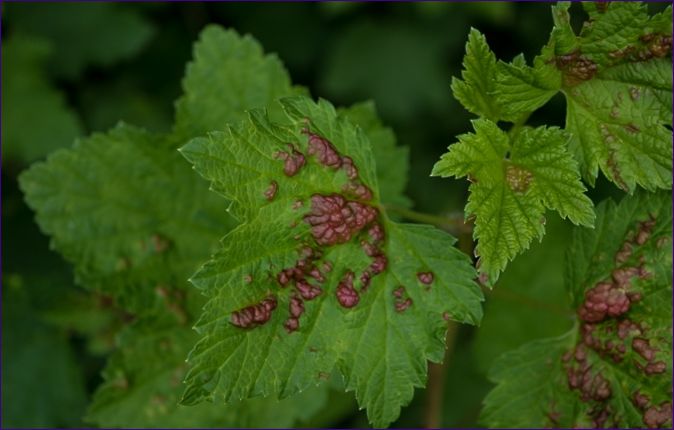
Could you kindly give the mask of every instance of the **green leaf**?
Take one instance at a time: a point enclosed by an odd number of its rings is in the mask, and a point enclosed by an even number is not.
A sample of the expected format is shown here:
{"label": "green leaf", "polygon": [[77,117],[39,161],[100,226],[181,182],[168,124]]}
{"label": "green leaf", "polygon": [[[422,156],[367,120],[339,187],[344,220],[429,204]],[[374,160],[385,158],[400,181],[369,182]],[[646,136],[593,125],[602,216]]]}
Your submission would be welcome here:
{"label": "green leaf", "polygon": [[397,146],[395,135],[391,129],[383,126],[378,116],[373,102],[363,102],[338,110],[339,114],[355,125],[361,127],[371,144],[373,154],[377,165],[376,171],[382,203],[405,207],[411,206],[411,200],[404,193],[408,178],[409,162],[409,148],[405,146]]}
{"label": "green leaf", "polygon": [[521,122],[556,94],[561,84],[561,77],[555,67],[547,62],[545,57],[539,55],[534,61],[534,67],[527,66],[523,56],[516,57],[511,63],[497,62],[495,55],[489,48],[486,39],[478,30],[471,28],[466,45],[466,52],[463,62],[462,80],[455,77],[452,80],[452,90],[454,95],[467,110],[479,116],[493,121],[504,120],[514,122]]}
{"label": "green leaf", "polygon": [[[38,211],[38,219],[44,229],[49,231],[58,250],[75,265],[81,283],[87,287],[113,294],[124,307],[142,316],[139,322],[127,328],[104,373],[105,382],[96,392],[87,419],[102,426],[171,427],[229,426],[288,427],[322,405],[326,393],[318,389],[283,402],[283,415],[259,413],[260,409],[276,408],[277,399],[264,399],[244,403],[236,402],[228,407],[205,405],[193,408],[178,406],[177,401],[183,389],[182,378],[186,369],[184,359],[198,337],[189,324],[204,302],[194,289],[187,289],[187,277],[208,254],[210,248],[234,223],[225,213],[226,205],[212,193],[177,153],[170,139],[121,124],[107,135],[98,134],[76,145],[73,149],[56,153],[47,162],[34,167],[22,176],[21,184],[31,205]],[[124,256],[122,266],[117,266],[120,256]],[[160,324],[152,318],[161,315]],[[127,172],[119,178],[119,171]]]}
{"label": "green leaf", "polygon": [[[110,293],[126,310],[137,314],[137,321],[125,330],[104,374],[106,381],[95,394],[88,418],[101,426],[178,426],[287,427],[295,424],[298,419],[307,419],[325,401],[325,389],[314,389],[279,403],[274,397],[234,403],[225,408],[221,406],[177,407],[177,400],[184,387],[179,383],[186,368],[184,358],[197,339],[197,334],[189,329],[194,315],[200,311],[203,299],[194,288],[187,288],[186,279],[207,256],[212,247],[235,223],[224,211],[228,204],[210,192],[175,149],[180,137],[154,134],[123,124],[106,134],[97,134],[76,144],[73,149],[59,152],[22,175],[21,185],[31,206],[36,210],[41,228],[52,236],[52,245],[74,264],[79,282],[89,289]],[[368,104],[354,109],[367,131],[381,143],[380,150],[391,149],[392,143]],[[228,75],[235,81],[248,73],[246,69],[236,69]],[[239,115],[228,111],[222,117],[227,122]],[[250,100],[243,100],[242,109],[251,108]],[[279,406],[283,413],[264,414],[261,410],[278,411]],[[126,386],[120,384],[119,374],[126,378]],[[272,98],[265,98],[262,105],[270,102]]]}
{"label": "green leaf", "polygon": [[[583,27],[579,36],[579,46],[582,53],[590,60],[600,66],[608,66],[622,61],[623,53],[619,51],[631,46],[635,49],[644,42],[640,37],[655,31],[668,30],[671,36],[671,8],[658,14],[665,17],[669,14],[670,25],[664,28],[659,25],[655,29],[649,22],[647,4],[643,2],[628,2],[626,3],[615,3],[606,7],[598,7],[593,4],[583,4],[584,9],[589,14],[589,19]],[[640,60],[649,59],[652,55],[647,58],[640,58]],[[662,19],[658,17],[656,21]]]}
{"label": "green leaf", "polygon": [[587,421],[575,421],[578,414],[575,395],[564,388],[567,384],[561,358],[565,351],[573,346],[573,340],[567,335],[562,337],[533,341],[516,350],[507,353],[498,358],[490,370],[488,377],[497,385],[485,398],[481,418],[484,424],[494,428],[558,427],[592,426]]}
{"label": "green leaf", "polygon": [[119,348],[111,357],[103,374],[104,382],[97,391],[89,408],[86,420],[102,427],[181,428],[190,427],[227,427],[278,428],[291,427],[300,419],[307,419],[323,406],[327,399],[327,386],[310,389],[297,396],[280,401],[270,397],[233,402],[227,405],[217,405],[206,403],[194,406],[184,406],[177,404],[183,388],[182,383],[187,367],[184,358],[197,339],[197,335],[191,328],[176,326],[173,321],[147,320],[130,326],[122,335]]}
{"label": "green leaf", "polygon": [[176,102],[176,133],[186,139],[215,130],[224,130],[228,124],[237,122],[245,118],[245,111],[254,107],[266,107],[274,100],[280,97],[292,95],[300,90],[291,86],[290,78],[281,61],[273,54],[265,55],[259,43],[250,36],[239,36],[234,30],[224,30],[221,26],[209,25],[201,32],[200,39],[194,46],[194,60],[187,65],[186,74],[183,81],[184,95]]}
{"label": "green leaf", "polygon": [[[563,86],[562,90],[567,99],[567,113],[566,128],[572,135],[570,147],[579,163],[584,179],[592,185],[600,169],[607,178],[626,191],[632,192],[637,185],[649,190],[672,187],[672,157],[671,130],[672,104],[671,26],[672,18],[671,7],[657,15],[649,18],[645,4],[634,2],[615,2],[608,5],[605,10],[584,4],[592,19],[583,28],[575,46],[569,46],[557,35],[571,31],[568,22],[560,22],[553,33],[552,41],[560,46],[555,47],[556,57],[550,57],[562,73]],[[564,14],[566,6],[557,7],[555,14]]]}
{"label": "green leaf", "polygon": [[[444,349],[445,318],[475,324],[481,319],[481,292],[473,281],[474,272],[467,257],[453,247],[454,238],[428,226],[392,223],[381,210],[374,158],[366,135],[322,100],[317,104],[305,98],[282,99],[288,125],[274,124],[261,110],[250,111],[248,121],[204,138],[194,139],[180,150],[203,176],[212,181],[212,188],[233,202],[230,210],[244,223],[227,235],[220,250],[191,280],[209,299],[197,326],[201,339],[188,358],[191,365],[183,402],[191,405],[210,398],[220,401],[274,394],[286,397],[322,381],[336,366],[345,377],[347,389],[355,391],[359,404],[367,408],[370,421],[376,426],[385,426],[398,417],[400,408],[411,400],[414,388],[424,385],[427,369],[426,360],[441,361]],[[349,200],[348,207],[385,231],[385,240],[355,227],[342,243],[334,243],[310,228],[305,217],[315,215],[326,196],[342,195]],[[289,313],[290,300],[300,298],[300,275],[295,275],[295,287],[281,287],[284,268],[315,266],[322,272],[311,282],[321,293],[303,301],[304,310],[295,331]],[[318,161],[324,158],[309,154],[307,133],[311,139],[327,139],[336,153],[350,157],[359,172],[349,178],[347,167],[333,168]],[[285,162],[278,152],[294,150],[305,155],[305,165],[291,177],[284,174]],[[380,274],[368,266],[382,258],[367,256],[360,239],[375,248],[371,255],[384,256],[388,264]],[[274,303],[275,307],[251,327],[243,318],[255,305],[258,312]],[[336,290],[360,296],[358,304],[351,308],[339,303]],[[432,271],[434,279],[429,286],[422,283],[417,275]],[[371,196],[348,191],[359,185],[371,188]],[[361,275],[370,272],[372,281],[364,290]],[[346,287],[350,273],[354,275],[353,288]]]}
{"label": "green leaf", "polygon": [[556,127],[525,128],[514,134],[507,134],[486,118],[472,121],[476,133],[459,135],[459,142],[449,147],[449,151],[434,166],[432,176],[452,177],[468,176],[472,182],[466,212],[467,217],[475,216],[474,238],[478,241],[475,252],[479,259],[478,264],[479,270],[487,282],[494,282],[509,260],[529,247],[534,238],[541,239],[544,233],[544,218],[545,208],[556,210],[563,218],[568,218],[575,224],[591,226],[594,218],[591,199],[584,195],[585,188],[581,183],[576,164],[565,148],[568,136]]}
{"label": "green leaf", "polygon": [[527,118],[533,112],[542,106],[559,91],[561,84],[561,75],[555,66],[546,61],[548,56],[544,53],[550,48],[545,47],[543,54],[535,58],[533,67],[528,66],[522,57],[518,58],[522,60],[509,63],[498,61],[493,96],[503,112],[502,117],[517,122]]}
{"label": "green leaf", "polygon": [[454,77],[451,86],[454,96],[467,110],[476,115],[495,121],[501,118],[502,107],[493,96],[495,89],[495,81],[497,73],[497,66],[495,54],[490,50],[485,38],[478,30],[471,28],[466,45],[466,53],[463,60],[462,80]]}
{"label": "green leaf", "polygon": [[599,168],[607,178],[626,191],[632,192],[637,184],[650,191],[659,188],[672,188],[672,155],[671,132],[665,125],[671,125],[672,103],[671,59],[658,59],[646,62],[622,64],[600,71],[595,78],[566,90],[567,102],[567,121],[566,128],[573,136],[569,146],[578,160],[584,179],[593,185]]}
{"label": "green leaf", "polygon": [[18,35],[13,35],[2,43],[2,105],[6,108],[2,110],[2,150],[3,160],[19,162],[25,164],[44,157],[54,150],[69,145],[81,132],[81,126],[78,118],[66,104],[64,95],[50,84],[43,70],[44,65],[51,52],[50,46],[45,40]]}
{"label": "green leaf", "polygon": [[[664,427],[671,426],[671,416],[672,342],[671,336],[672,324],[672,215],[671,196],[667,191],[656,194],[641,192],[623,199],[618,206],[609,201],[598,206],[596,228],[592,230],[576,228],[567,256],[567,284],[577,315],[577,321],[572,330],[562,337],[535,341],[503,355],[490,371],[490,378],[499,385],[486,397],[482,418],[484,423],[493,427]],[[590,303],[608,305],[608,310],[597,307],[592,309]],[[610,292],[602,296],[601,290]]]}
{"label": "green leaf", "polygon": [[88,65],[107,66],[136,54],[150,41],[155,29],[135,11],[122,5],[107,3],[65,4],[9,4],[6,17],[10,25],[21,33],[32,34],[45,38],[53,44],[54,55],[49,63],[49,69],[61,76],[72,79],[77,78]]}
{"label": "green leaf", "polygon": [[571,18],[568,10],[571,4],[569,1],[560,1],[551,7],[554,26],[551,32],[550,41],[548,45],[553,47],[553,55],[561,55],[574,51],[578,48],[579,42],[577,37],[571,25]]}
{"label": "green leaf", "polygon": [[37,221],[43,231],[52,237],[52,246],[74,265],[77,282],[86,288],[110,294],[126,309],[140,314],[169,309],[179,321],[186,321],[186,315],[199,309],[202,300],[194,294],[184,297],[187,289],[186,276],[205,258],[219,237],[233,227],[233,221],[225,213],[226,205],[204,188],[204,183],[181,159],[170,139],[123,124],[106,134],[95,134],[76,143],[72,149],[56,151],[44,162],[36,164],[20,176],[20,184],[28,203],[37,213]]}
{"label": "green leaf", "polygon": [[600,169],[607,178],[626,191],[632,192],[637,185],[649,190],[672,187],[672,150],[670,129],[672,116],[671,7],[652,17],[648,16],[645,4],[634,2],[615,2],[599,7],[589,3],[583,4],[591,16],[577,37],[571,27],[567,1],[552,7],[555,25],[548,43],[534,60],[533,67],[527,66],[522,57],[518,57],[512,63],[496,62],[484,39],[474,30],[469,37],[464,72],[465,82],[456,80],[454,91],[465,106],[474,113],[491,120],[503,119],[520,123],[561,90],[567,101],[566,129],[570,135],[569,148],[579,163],[583,179],[593,185]]}

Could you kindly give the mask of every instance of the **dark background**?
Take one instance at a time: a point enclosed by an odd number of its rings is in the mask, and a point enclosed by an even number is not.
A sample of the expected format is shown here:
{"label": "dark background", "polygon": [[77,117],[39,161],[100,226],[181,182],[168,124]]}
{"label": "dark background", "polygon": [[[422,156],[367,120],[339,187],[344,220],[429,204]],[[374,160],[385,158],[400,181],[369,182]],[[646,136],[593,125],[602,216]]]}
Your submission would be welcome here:
{"label": "dark background", "polygon": [[[75,137],[109,129],[120,120],[157,131],[169,131],[173,120],[173,102],[181,93],[180,81],[194,41],[205,24],[216,23],[253,35],[268,52],[276,52],[288,69],[294,83],[308,87],[314,97],[323,97],[340,106],[372,98],[384,122],[393,128],[400,144],[410,146],[411,166],[407,193],[418,211],[444,215],[461,212],[467,198],[465,181],[429,178],[431,167],[457,135],[470,130],[469,115],[450,94],[451,77],[459,75],[469,27],[480,29],[499,59],[508,60],[523,51],[530,62],[547,39],[552,23],[549,3],[386,3],[372,4],[343,3],[245,4],[238,3],[38,4],[3,4],[2,15],[2,124],[3,152],[2,169],[3,425],[59,426],[80,425],[87,401],[101,380],[99,373],[113,344],[120,316],[96,313],[95,300],[74,285],[68,264],[48,248],[48,239],[40,233],[16,185],[16,174],[54,149],[69,146]],[[444,393],[443,426],[475,426],[483,397],[490,387],[485,374],[495,356],[530,339],[562,333],[569,324],[562,278],[562,258],[570,226],[551,215],[545,241],[514,262],[488,298],[482,329],[462,327],[449,357]],[[558,95],[530,119],[533,124],[564,125],[564,99]],[[403,410],[398,426],[422,426],[426,393],[419,389],[413,403]],[[339,416],[331,426],[367,426],[363,412]],[[590,194],[595,201],[617,192],[602,179]],[[575,24],[582,22],[583,12],[574,4]],[[16,39],[22,41],[12,50],[3,49]],[[650,5],[658,11],[667,3]],[[26,115],[10,116],[13,109]]]}

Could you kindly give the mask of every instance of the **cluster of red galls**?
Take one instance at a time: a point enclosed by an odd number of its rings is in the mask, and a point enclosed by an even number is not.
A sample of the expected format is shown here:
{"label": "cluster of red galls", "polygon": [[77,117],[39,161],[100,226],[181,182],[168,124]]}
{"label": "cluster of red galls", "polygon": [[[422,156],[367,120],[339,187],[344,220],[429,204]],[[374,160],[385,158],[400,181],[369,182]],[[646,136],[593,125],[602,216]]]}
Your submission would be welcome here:
{"label": "cluster of red galls", "polygon": [[[276,280],[283,289],[292,285],[289,303],[289,316],[283,324],[289,333],[299,329],[299,320],[305,311],[305,302],[313,300],[323,293],[322,285],[326,280],[326,274],[333,268],[329,262],[321,262],[323,248],[346,243],[357,237],[361,238],[360,243],[362,251],[371,259],[371,263],[358,277],[360,288],[355,287],[356,274],[350,269],[344,273],[335,290],[336,301],[344,308],[352,308],[359,303],[361,294],[366,291],[375,276],[385,271],[388,265],[388,260],[384,252],[385,233],[382,225],[378,222],[379,210],[367,203],[373,196],[371,190],[360,181],[358,170],[350,157],[340,155],[331,142],[305,128],[302,132],[308,136],[308,155],[314,156],[318,163],[330,169],[344,171],[348,181],[343,190],[344,194],[312,194],[310,211],[302,218],[310,227],[310,232],[316,247],[304,244],[300,249],[301,256],[293,267],[285,268],[276,274]],[[266,323],[277,306],[277,298],[272,295],[257,304],[233,312],[231,319],[233,325],[243,328],[252,328]],[[287,144],[287,151],[277,151],[273,156],[284,162],[283,173],[289,177],[295,176],[307,164],[307,157],[292,144]],[[402,312],[412,305],[412,299],[406,295],[404,287],[400,286],[394,291],[396,311]],[[266,199],[271,202],[277,194],[279,186],[276,181],[271,181],[264,193]],[[419,281],[429,289],[434,277],[432,272],[421,272],[417,274]],[[302,205],[302,201],[296,201],[291,207],[298,210]]]}
{"label": "cluster of red galls", "polygon": [[[656,221],[652,218],[638,224],[637,232],[631,232],[614,258],[617,267],[611,274],[611,278],[598,283],[592,288],[586,291],[584,300],[578,311],[579,318],[584,322],[581,326],[581,341],[574,350],[564,355],[563,360],[569,386],[573,390],[579,390],[583,401],[594,401],[590,414],[596,427],[603,427],[612,413],[608,400],[611,396],[611,385],[599,372],[594,371],[587,358],[588,351],[592,350],[602,356],[611,357],[615,363],[621,363],[624,359],[628,344],[646,363],[634,360],[635,366],[647,375],[666,373],[666,362],[656,359],[657,350],[646,336],[646,327],[625,317],[631,306],[641,299],[641,293],[635,290],[632,283],[634,279],[647,279],[652,275],[646,270],[644,258],[640,258],[637,265],[627,265],[633,256],[634,248],[645,244],[649,240]],[[632,399],[635,406],[642,410],[644,423],[650,427],[658,427],[671,421],[671,402],[651,406],[649,397],[637,390]]]}

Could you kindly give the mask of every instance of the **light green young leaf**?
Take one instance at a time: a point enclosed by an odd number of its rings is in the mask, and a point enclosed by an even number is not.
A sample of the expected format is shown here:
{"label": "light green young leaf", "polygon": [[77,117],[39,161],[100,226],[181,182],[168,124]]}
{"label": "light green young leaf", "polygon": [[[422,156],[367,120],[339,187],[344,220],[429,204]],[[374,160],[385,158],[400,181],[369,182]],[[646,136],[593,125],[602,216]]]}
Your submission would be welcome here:
{"label": "light green young leaf", "polygon": [[496,57],[487,44],[486,39],[478,30],[471,28],[466,45],[466,53],[463,60],[462,80],[454,77],[451,86],[454,97],[468,110],[476,115],[495,121],[502,118],[501,114],[502,106],[491,96],[495,89],[495,82],[497,71]]}
{"label": "light green young leaf", "polygon": [[[210,398],[222,401],[274,394],[286,397],[321,382],[336,366],[344,376],[348,390],[354,390],[360,405],[367,408],[371,423],[383,427],[398,417],[400,408],[412,399],[414,388],[424,385],[428,360],[442,360],[447,319],[476,324],[481,319],[481,292],[472,280],[475,275],[467,257],[452,247],[455,239],[431,227],[390,222],[381,208],[374,159],[367,136],[324,100],[316,104],[305,98],[292,98],[281,101],[289,119],[282,125],[271,122],[262,111],[251,110],[248,121],[204,138],[194,139],[180,150],[201,174],[212,181],[212,188],[233,202],[231,211],[245,222],[225,237],[222,248],[191,280],[209,299],[197,327],[202,337],[188,358],[191,365],[183,402],[190,405]],[[385,232],[385,240],[353,227],[343,243],[334,244],[308,225],[308,217],[317,214],[325,196],[332,198],[338,193],[350,201],[342,211],[373,216],[366,224],[379,224]],[[295,331],[289,313],[291,297],[299,298],[300,279],[296,278],[295,286],[280,287],[283,270],[297,265],[309,268],[314,265],[322,272],[310,281],[321,294],[302,302],[304,309]],[[341,157],[351,157],[359,175],[347,177],[348,167],[332,168],[322,164],[317,155],[308,153],[308,134],[328,140]],[[305,164],[294,176],[285,176],[282,151],[294,151],[304,153]],[[255,328],[244,319],[251,306],[262,306],[273,302],[276,308],[262,316]],[[378,257],[368,257],[359,241],[371,244],[376,250],[369,254],[386,256],[387,266],[378,276],[370,266]],[[340,305],[336,291],[344,287],[360,299],[352,309]],[[418,279],[418,273],[432,272],[434,280],[427,286]],[[372,196],[353,194],[357,185],[370,187]],[[369,285],[361,280],[364,273],[372,274]],[[349,273],[354,275],[353,288],[349,290]]]}
{"label": "light green young leaf", "polygon": [[[182,309],[185,293],[190,291],[184,278],[207,256],[219,237],[233,226],[233,220],[226,213],[226,204],[204,189],[204,183],[181,159],[171,139],[122,124],[106,134],[95,134],[76,143],[72,149],[56,151],[44,162],[36,164],[20,176],[20,184],[29,206],[35,210],[37,221],[43,231],[52,237],[52,246],[74,265],[77,282],[86,288],[110,294],[126,309],[132,312],[147,313],[173,306],[176,319],[184,321],[187,317]],[[190,293],[186,306],[197,311],[201,300]]]}
{"label": "light green young leaf", "polygon": [[[635,195],[625,197],[618,206],[609,201],[598,206],[596,228],[592,230],[576,228],[567,256],[567,284],[578,318],[574,328],[562,337],[535,341],[503,355],[494,365],[489,376],[497,385],[485,400],[482,419],[489,427],[603,427],[632,428],[637,427],[664,428],[671,427],[672,331],[672,217],[671,194],[664,192],[653,194],[640,192]],[[589,312],[588,303],[607,304],[609,310],[602,313],[601,308]],[[598,293],[608,286],[610,293],[603,295]]]}
{"label": "light green young leaf", "polygon": [[187,368],[184,358],[199,336],[189,327],[177,326],[172,320],[157,320],[134,323],[121,335],[119,348],[111,357],[103,373],[104,382],[97,391],[89,408],[86,421],[105,427],[172,428],[222,427],[285,428],[295,425],[298,419],[308,419],[327,402],[328,386],[323,386],[311,389],[291,398],[279,401],[271,397],[232,402],[226,405],[208,403],[192,406],[184,406],[177,404],[183,388],[182,384]]}
{"label": "light green young leaf", "polygon": [[559,73],[554,66],[547,63],[543,57],[536,57],[533,67],[527,66],[523,56],[516,57],[511,63],[497,62],[496,57],[487,44],[486,39],[478,30],[471,28],[466,46],[466,52],[463,62],[462,80],[455,77],[452,80],[452,92],[467,110],[479,116],[493,121],[504,120],[514,122],[521,122],[556,94],[561,84]]}
{"label": "light green young leaf", "polygon": [[446,177],[452,176],[459,177],[467,176],[473,182],[469,189],[470,195],[466,210],[467,217],[475,216],[474,238],[478,241],[475,252],[479,257],[478,268],[487,283],[494,283],[509,260],[529,247],[534,238],[541,239],[544,233],[545,208],[556,210],[563,218],[568,218],[575,224],[591,226],[594,218],[591,199],[584,195],[585,188],[581,183],[576,164],[565,148],[568,136],[558,128],[552,127],[525,128],[510,136],[485,118],[472,121],[476,133],[459,135],[459,143],[450,146],[448,151],[434,167],[432,175]]}
{"label": "light green young leaf", "polygon": [[198,41],[194,46],[194,60],[187,65],[186,74],[183,81],[184,94],[176,103],[176,133],[186,139],[216,130],[224,130],[228,124],[237,122],[245,118],[246,110],[256,107],[266,107],[275,99],[297,93],[300,89],[292,87],[287,71],[279,59],[273,54],[265,55],[259,43],[250,36],[240,36],[233,30],[227,30],[215,25],[210,25],[203,30]]}
{"label": "light green young leaf", "polygon": [[79,120],[66,104],[64,95],[50,84],[44,71],[44,65],[51,51],[49,44],[45,40],[18,35],[14,35],[2,43],[2,150],[3,160],[24,163],[28,163],[44,157],[54,150],[69,145],[82,132]]}
{"label": "light green young leaf", "polygon": [[[493,97],[502,108],[504,119],[524,120],[533,112],[542,106],[559,91],[561,84],[561,76],[555,66],[546,61],[547,56],[543,54],[535,58],[533,67],[528,66],[523,58],[519,61],[514,61],[510,63],[499,61],[497,65],[496,81],[493,92]],[[543,48],[545,53],[550,48]]]}

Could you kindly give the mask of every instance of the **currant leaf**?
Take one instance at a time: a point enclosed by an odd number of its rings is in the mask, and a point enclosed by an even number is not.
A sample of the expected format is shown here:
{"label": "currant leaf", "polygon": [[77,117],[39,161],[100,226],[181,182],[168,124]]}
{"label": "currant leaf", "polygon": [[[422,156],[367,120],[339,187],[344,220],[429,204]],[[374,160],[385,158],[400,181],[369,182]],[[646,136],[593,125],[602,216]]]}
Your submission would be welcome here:
{"label": "currant leaf", "polygon": [[487,44],[486,39],[478,30],[471,28],[466,45],[466,53],[463,60],[462,80],[455,77],[452,80],[451,88],[455,98],[468,110],[474,114],[495,121],[501,118],[502,105],[498,103],[492,95],[495,90],[495,81],[497,70],[496,57]]}
{"label": "currant leaf", "polygon": [[[275,424],[262,415],[252,417],[251,410],[278,402],[275,398],[257,399],[223,406],[178,407],[175,401],[183,387],[173,384],[171,376],[184,372],[184,358],[198,336],[186,334],[193,318],[203,306],[203,298],[185,282],[200,261],[205,260],[216,241],[237,223],[225,213],[227,203],[207,190],[198,178],[175,150],[184,133],[203,133],[211,127],[224,128],[226,124],[243,116],[234,109],[251,109],[255,104],[269,105],[273,96],[292,94],[295,90],[285,85],[287,93],[237,91],[237,85],[264,88],[285,73],[277,60],[264,56],[256,42],[216,27],[209,27],[195,50],[196,57],[185,80],[186,92],[178,107],[178,122],[190,122],[190,128],[179,129],[172,135],[157,135],[123,124],[106,134],[97,134],[76,144],[73,149],[58,152],[46,162],[36,165],[21,177],[21,184],[43,230],[51,235],[53,246],[74,264],[79,283],[90,289],[111,294],[122,308],[140,319],[127,329],[105,373],[106,383],[96,392],[89,419],[102,426],[117,426],[130,421],[139,426],[211,426],[229,422],[231,426],[269,426]],[[394,164],[402,171],[381,191],[392,201],[403,204],[402,190],[405,183],[406,149],[396,147],[392,133],[381,125],[371,104],[362,104],[343,111],[343,115],[352,118],[372,140],[375,153],[384,157],[392,153],[403,157]],[[209,75],[209,83],[223,88],[216,96],[224,98],[234,107],[213,109],[210,116],[195,119],[190,106],[210,103],[212,94],[199,85],[199,76],[214,70],[221,72]],[[314,409],[297,406],[307,402],[307,395],[317,401],[325,398],[324,387],[284,401],[288,426],[307,416]],[[164,354],[167,361],[139,358],[145,354]],[[127,387],[120,387],[117,381],[119,374],[128,376]],[[255,74],[259,66],[270,72]],[[176,347],[168,351],[160,349],[168,344]],[[248,62],[236,62],[248,57]]]}
{"label": "currant leaf", "polygon": [[281,103],[288,117],[284,124],[274,123],[260,110],[250,111],[248,121],[188,142],[180,151],[221,195],[232,201],[231,212],[244,222],[224,238],[222,249],[192,277],[192,281],[209,299],[197,326],[202,338],[191,353],[184,404],[194,404],[207,399],[222,401],[271,394],[290,396],[324,380],[336,366],[345,377],[348,390],[354,390],[360,405],[367,408],[371,423],[383,427],[398,417],[400,408],[411,400],[414,387],[424,385],[427,360],[442,360],[447,319],[476,324],[481,319],[481,292],[473,280],[475,274],[467,257],[452,247],[455,239],[431,227],[393,223],[382,210],[374,157],[367,136],[324,100],[317,103],[303,97],[282,99]]}
{"label": "currant leaf", "polygon": [[104,382],[99,388],[89,408],[86,421],[105,427],[174,428],[197,427],[247,427],[258,428],[289,427],[295,425],[298,419],[307,419],[315,414],[327,401],[328,387],[314,388],[294,397],[280,401],[272,397],[253,399],[242,402],[235,401],[225,406],[206,403],[189,407],[178,404],[183,381],[187,368],[184,358],[196,341],[197,335],[190,327],[176,326],[173,321],[161,319],[147,320],[129,326],[120,336],[120,346],[113,354],[103,372]]}
{"label": "currant leaf", "polygon": [[[198,296],[189,293],[184,277],[207,255],[219,236],[228,231],[235,223],[225,212],[226,205],[203,189],[203,181],[184,165],[170,138],[152,134],[131,126],[122,124],[106,134],[95,134],[76,143],[72,149],[56,151],[44,162],[35,164],[20,176],[20,184],[29,206],[35,210],[37,221],[43,231],[51,236],[51,243],[75,268],[76,281],[86,288],[112,295],[125,309],[134,313],[149,314],[166,308],[168,296],[178,295],[184,300],[187,291],[187,307],[200,305]],[[175,308],[178,320],[185,320],[188,310]]]}
{"label": "currant leaf", "polygon": [[[557,93],[561,84],[561,78],[557,69],[547,61],[547,56],[543,54],[535,57],[533,67],[527,65],[522,55],[518,56],[510,63],[498,61],[493,96],[497,103],[502,106],[503,118],[516,122],[526,119],[530,114],[542,106]],[[544,47],[544,53],[548,49]]]}
{"label": "currant leaf", "polygon": [[199,41],[194,44],[194,60],[188,64],[183,82],[184,94],[176,103],[176,116],[175,133],[186,140],[213,130],[223,130],[227,124],[237,122],[245,118],[245,111],[254,107],[265,107],[277,98],[303,91],[298,88],[293,88],[288,74],[282,62],[273,54],[265,55],[259,43],[250,36],[240,36],[233,30],[226,30],[219,26],[209,25],[201,32]]}
{"label": "currant leaf", "polygon": [[644,3],[611,3],[605,11],[595,9],[591,14],[592,21],[585,26],[579,37],[578,47],[575,51],[558,52],[554,60],[561,71],[563,86],[562,91],[567,99],[567,119],[566,128],[572,135],[570,147],[580,164],[581,171],[586,181],[593,184],[600,168],[605,176],[625,191],[632,192],[637,185],[649,190],[672,187],[672,151],[670,126],[672,117],[671,8],[649,19]]}
{"label": "currant leaf", "polygon": [[[210,253],[219,239],[237,223],[226,212],[227,203],[206,189],[202,179],[192,171],[175,148],[183,136],[154,134],[123,124],[106,134],[96,134],[76,144],[72,149],[57,152],[44,163],[37,164],[21,176],[21,186],[43,230],[51,235],[53,246],[74,264],[79,283],[90,289],[111,294],[122,308],[138,319],[126,328],[104,374],[106,382],[96,391],[88,420],[105,427],[134,424],[139,427],[180,426],[193,427],[219,425],[268,427],[276,424],[271,417],[251,411],[278,403],[274,397],[224,406],[204,405],[194,409],[178,406],[176,401],[182,390],[182,376],[185,370],[184,358],[198,337],[189,328],[205,302],[197,290],[188,287],[187,278]],[[247,103],[268,104],[274,94],[251,98],[231,85],[243,81],[254,84],[250,70],[240,68],[216,75],[209,81],[227,89],[221,96],[242,109],[255,107]],[[213,55],[197,59],[193,68],[216,70],[218,64],[231,62],[253,42],[212,27],[203,38],[233,44],[234,49],[222,49]],[[289,426],[316,410],[306,405],[323,403],[326,390],[318,389],[309,394],[284,401],[283,421]],[[209,118],[222,124],[239,118],[233,110],[221,109]],[[193,90],[188,103],[197,103],[206,94]]]}
{"label": "currant leaf", "polygon": [[528,247],[534,238],[541,239],[544,233],[544,214],[546,208],[555,210],[564,218],[568,218],[575,224],[591,226],[594,218],[592,201],[584,194],[585,188],[581,183],[576,164],[565,148],[568,137],[563,131],[554,127],[523,128],[517,133],[509,135],[492,122],[484,118],[472,121],[476,133],[460,135],[458,143],[450,145],[449,150],[433,168],[432,176],[457,177],[467,176],[473,182],[469,189],[470,195],[466,209],[466,217],[475,216],[474,238],[478,241],[475,252],[479,256],[478,267],[484,281],[493,283],[509,261]]}
{"label": "currant leaf", "polygon": [[671,123],[672,114],[671,7],[649,18],[645,4],[634,2],[615,2],[598,7],[593,4],[583,4],[591,16],[577,37],[571,28],[568,2],[561,2],[553,8],[554,27],[549,42],[536,59],[533,66],[499,63],[493,96],[510,117],[526,116],[561,90],[567,100],[566,129],[570,134],[569,148],[577,159],[584,179],[593,186],[599,170],[610,180],[625,191],[633,192],[637,185],[649,190],[672,188],[672,166]]}
{"label": "currant leaf", "polygon": [[562,337],[535,341],[503,355],[493,366],[489,376],[497,385],[485,400],[482,419],[485,424],[495,427],[645,427],[654,428],[671,426],[672,331],[672,217],[671,194],[664,192],[653,194],[639,192],[632,196],[626,196],[618,206],[609,201],[598,205],[596,228],[592,230],[576,228],[567,255],[567,288],[572,298],[570,308],[576,310],[577,318],[573,329]]}

